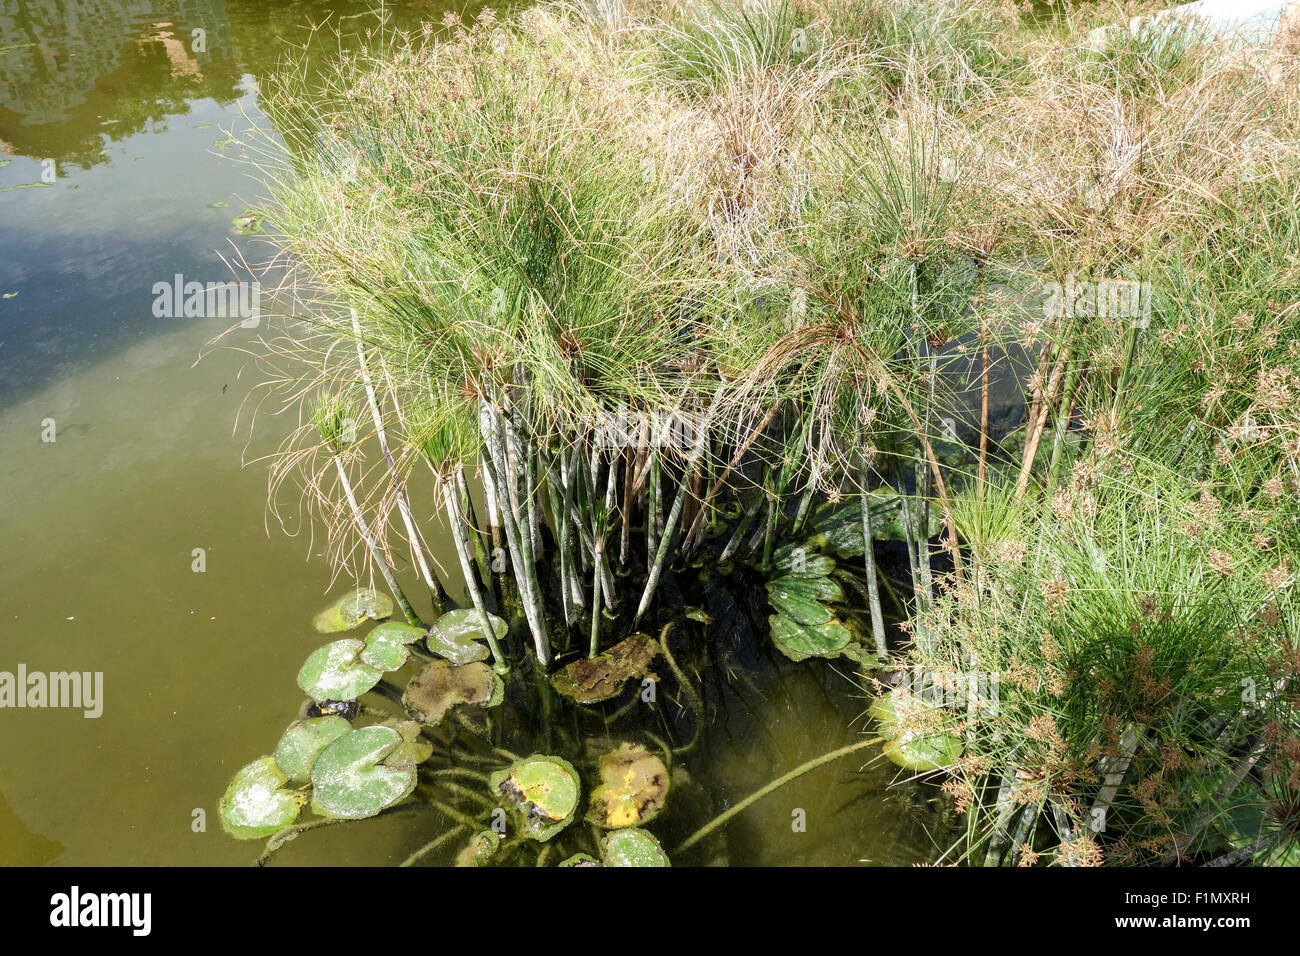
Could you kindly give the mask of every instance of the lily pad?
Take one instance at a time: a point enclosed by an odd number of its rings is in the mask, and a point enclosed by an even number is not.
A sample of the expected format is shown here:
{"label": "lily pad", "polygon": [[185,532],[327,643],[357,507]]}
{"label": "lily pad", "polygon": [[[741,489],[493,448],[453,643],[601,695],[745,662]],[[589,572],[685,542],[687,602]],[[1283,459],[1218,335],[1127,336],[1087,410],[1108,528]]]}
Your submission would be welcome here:
{"label": "lily pad", "polygon": [[552,676],[552,684],[557,692],[581,704],[589,704],[611,699],[619,693],[628,680],[645,676],[653,659],[660,650],[657,641],[645,634],[634,634],[593,659],[580,659],[571,663]]}
{"label": "lily pad", "polygon": [[372,816],[403,799],[414,790],[417,778],[415,766],[394,767],[380,763],[402,745],[403,737],[392,727],[376,725],[357,729],[329,744],[317,757],[311,775],[313,789],[312,810],[320,815],[348,819],[360,819]]}
{"label": "lily pad", "polygon": [[455,861],[456,867],[478,867],[487,865],[495,854],[501,842],[501,836],[493,830],[482,830],[474,835],[469,842],[458,854]]}
{"label": "lily pad", "polygon": [[604,865],[600,861],[586,853],[579,852],[575,854],[558,864],[559,867],[600,867]]}
{"label": "lily pad", "polygon": [[601,841],[601,852],[605,866],[616,867],[670,867],[669,859],[656,838],[646,830],[634,828],[609,831]]}
{"label": "lily pad", "polygon": [[416,721],[431,726],[440,723],[450,709],[458,704],[492,706],[499,696],[498,686],[502,683],[483,662],[472,662],[462,665],[455,665],[440,659],[428,665],[409,682],[403,696],[403,704],[407,711]]}
{"label": "lily pad", "polygon": [[844,598],[843,591],[837,582],[827,576],[806,575],[785,575],[768,582],[766,586],[770,596],[774,598],[778,596],[787,597],[791,595],[821,602],[841,602]]}
{"label": "lily pad", "polygon": [[565,828],[573,820],[580,793],[579,776],[570,763],[558,757],[533,754],[516,762],[506,769],[492,774],[489,779],[491,788],[506,799],[519,819],[522,833],[533,840],[544,842]]}
{"label": "lily pad", "polygon": [[385,671],[394,671],[405,665],[410,654],[409,644],[419,640],[425,636],[424,629],[402,622],[390,621],[378,625],[367,634],[364,648],[360,654],[360,660],[369,666]]}
{"label": "lily pad", "polygon": [[298,816],[307,799],[306,794],[280,789],[290,779],[277,766],[274,757],[264,756],[242,768],[233,778],[224,795],[220,807],[220,817],[225,831],[238,839],[254,839],[267,837],[292,823]]}
{"label": "lily pad", "polygon": [[963,745],[961,738],[946,728],[940,706],[926,701],[911,692],[903,685],[873,701],[867,712],[879,723],[882,733],[887,739],[881,750],[887,758],[904,769],[921,772],[937,770],[952,764],[961,756]]}
{"label": "lily pad", "polygon": [[[484,638],[481,621],[475,608],[451,610],[437,619],[427,635],[427,643],[431,652],[443,657],[454,664],[463,664],[488,659],[489,650],[486,644],[480,643]],[[506,622],[497,616],[488,614],[497,641],[503,639],[507,631]]]}
{"label": "lily pad", "polygon": [[801,625],[816,627],[826,624],[833,619],[832,612],[814,598],[805,594],[786,589],[776,592],[769,592],[769,603],[773,610]]}
{"label": "lily pad", "polygon": [[351,591],[342,596],[314,617],[313,622],[315,629],[322,633],[334,633],[353,629],[368,619],[384,619],[393,613],[393,604],[389,597],[374,590],[362,588]]}
{"label": "lily pad", "polygon": [[812,657],[835,657],[842,653],[852,638],[851,634],[839,621],[831,618],[821,625],[811,626],[798,623],[784,614],[774,614],[769,616],[770,634],[775,645],[783,654],[792,660],[799,661]]}
{"label": "lily pad", "polygon": [[390,720],[383,724],[396,730],[401,738],[401,742],[384,760],[385,765],[391,767],[413,767],[429,759],[433,752],[433,744],[423,737],[421,725],[413,720]]}
{"label": "lily pad", "polygon": [[348,638],[333,642],[312,653],[299,671],[297,681],[300,688],[315,700],[352,700],[372,689],[384,674],[382,670],[362,662],[360,655],[365,645],[361,640]]}
{"label": "lily pad", "polygon": [[669,774],[662,760],[638,744],[624,743],[615,750],[601,757],[599,763],[601,783],[591,794],[590,807],[585,819],[597,826],[610,829],[643,825],[661,812],[669,786]]}
{"label": "lily pad", "polygon": [[294,782],[305,783],[310,779],[311,768],[320,752],[330,743],[351,731],[351,724],[341,716],[323,716],[297,721],[287,728],[276,747],[274,759],[278,769]]}

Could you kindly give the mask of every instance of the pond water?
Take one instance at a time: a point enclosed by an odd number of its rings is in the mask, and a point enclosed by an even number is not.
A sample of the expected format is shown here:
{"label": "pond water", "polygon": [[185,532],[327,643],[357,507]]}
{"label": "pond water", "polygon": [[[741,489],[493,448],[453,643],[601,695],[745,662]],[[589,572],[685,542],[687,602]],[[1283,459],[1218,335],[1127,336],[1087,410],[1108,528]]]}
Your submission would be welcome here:
{"label": "pond water", "polygon": [[[9,0],[0,10],[0,443],[0,582],[0,670],[103,672],[102,716],[90,719],[73,709],[0,709],[0,864],[244,864],[260,849],[222,833],[215,806],[233,772],[272,747],[300,704],[293,678],[307,653],[324,642],[308,621],[334,595],[320,540],[288,536],[265,517],[267,455],[290,425],[263,418],[253,439],[234,425],[251,382],[237,352],[198,353],[228,320],[154,317],[154,283],[232,279],[227,261],[264,261],[271,251],[260,237],[238,235],[231,221],[260,195],[260,186],[233,139],[261,120],[259,94],[284,50],[310,42],[317,57],[329,57],[331,44],[305,26],[327,20],[354,46],[376,25],[377,2],[266,2],[262,0]],[[933,788],[890,787],[895,767],[879,763],[863,771],[857,755],[817,770],[742,814],[728,829],[728,858],[741,864],[903,864],[932,857]],[[685,765],[723,807],[812,757],[861,739],[866,702],[844,663],[767,663],[712,713],[705,739]],[[398,862],[429,839],[434,823],[403,815],[308,834],[277,859],[302,864]],[[387,8],[401,28],[441,18],[444,4],[414,0]],[[807,811],[807,832],[790,827],[794,808]],[[201,547],[206,570],[191,567]]]}

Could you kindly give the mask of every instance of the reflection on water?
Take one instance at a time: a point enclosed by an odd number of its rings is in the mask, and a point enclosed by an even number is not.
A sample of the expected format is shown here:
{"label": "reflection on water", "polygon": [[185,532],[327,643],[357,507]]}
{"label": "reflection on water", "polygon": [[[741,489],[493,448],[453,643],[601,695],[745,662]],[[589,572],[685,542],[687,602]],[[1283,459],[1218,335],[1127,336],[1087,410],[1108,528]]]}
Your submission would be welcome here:
{"label": "reflection on water", "polygon": [[[264,262],[271,250],[260,238],[237,235],[231,221],[261,194],[237,142],[263,123],[257,100],[282,53],[306,45],[313,63],[336,53],[341,41],[309,24],[339,27],[345,50],[366,42],[382,6],[400,29],[439,20],[449,3],[414,0],[390,7],[375,0],[0,0],[0,448],[0,542],[0,669],[103,671],[104,714],[94,721],[66,711],[0,710],[0,863],[245,864],[257,851],[222,834],[214,806],[234,770],[271,747],[298,707],[293,675],[320,641],[307,622],[329,600],[321,542],[264,528],[265,469],[239,465],[270,452],[289,426],[268,421],[253,446],[231,430],[247,385],[237,353],[217,353],[194,366],[200,348],[226,321],[154,318],[152,285],[176,274],[207,283],[232,278],[225,259]],[[706,743],[688,762],[691,775],[709,779],[716,800],[733,803],[788,768],[854,740],[863,703],[830,664],[771,670],[714,712]],[[876,766],[861,774],[854,759],[820,769],[738,818],[726,834],[732,863],[907,862],[930,853],[922,830],[881,800],[893,768]],[[315,833],[285,849],[284,863],[397,862],[428,839],[424,829],[398,817]],[[792,807],[807,811],[807,832],[790,829]],[[206,572],[192,571],[193,549],[206,552]],[[431,495],[419,518],[437,523]],[[41,440],[51,419],[55,441]]]}

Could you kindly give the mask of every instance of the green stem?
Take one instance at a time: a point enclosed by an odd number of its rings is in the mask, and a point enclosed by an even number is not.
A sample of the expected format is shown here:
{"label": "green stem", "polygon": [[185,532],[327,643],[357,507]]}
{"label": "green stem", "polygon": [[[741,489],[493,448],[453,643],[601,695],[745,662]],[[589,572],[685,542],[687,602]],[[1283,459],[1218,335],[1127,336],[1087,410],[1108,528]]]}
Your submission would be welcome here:
{"label": "green stem", "polygon": [[806,774],[819,767],[852,753],[880,743],[885,739],[881,737],[877,737],[850,745],[818,757],[805,763],[774,780],[719,815],[699,829],[689,837],[674,851],[674,855],[685,851],[754,803],[788,783]]}

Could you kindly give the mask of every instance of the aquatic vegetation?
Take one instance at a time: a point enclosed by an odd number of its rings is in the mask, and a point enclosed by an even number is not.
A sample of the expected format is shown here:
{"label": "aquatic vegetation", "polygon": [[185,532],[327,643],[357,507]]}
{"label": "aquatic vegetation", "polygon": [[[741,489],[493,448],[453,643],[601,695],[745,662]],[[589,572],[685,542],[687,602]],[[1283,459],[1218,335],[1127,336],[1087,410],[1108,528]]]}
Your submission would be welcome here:
{"label": "aquatic vegetation", "polygon": [[[501,23],[490,13],[444,37],[399,38],[343,62],[310,97],[286,83],[268,108],[287,148],[265,159],[275,186],[259,220],[282,251],[292,312],[258,358],[269,399],[301,416],[272,466],[271,508],[292,478],[324,528],[333,565],[361,582],[377,570],[404,620],[317,650],[298,679],[318,708],[373,692],[403,706],[433,750],[392,763],[394,726],[335,752],[363,726],[321,748],[374,783],[368,814],[399,809],[409,796],[455,823],[418,856],[472,833],[461,862],[547,861],[552,839],[568,865],[668,862],[653,835],[673,764],[701,738],[703,674],[735,677],[727,629],[753,619],[781,655],[806,667],[844,657],[857,667],[882,737],[827,752],[697,826],[674,859],[789,779],[868,747],[942,789],[966,828],[946,858],[975,864],[1279,861],[1294,849],[1297,636],[1295,503],[1300,492],[1300,267],[1300,65],[1282,48],[1235,56],[1193,25],[1141,29],[1096,48],[1077,33],[1103,14],[1078,8],[1046,22],[985,2],[937,12],[922,3],[718,2],[684,8],[634,3],[617,23],[594,20],[586,7],[546,3]],[[285,766],[248,770],[246,812],[231,806],[228,828],[256,836],[291,810],[318,731],[302,729]],[[581,745],[655,693],[671,677],[694,737],[615,739],[598,759]],[[538,729],[532,757],[505,752],[493,710],[520,707]],[[318,630],[343,631],[388,614],[354,599],[321,616]],[[431,514],[455,546],[455,571],[435,566]],[[503,798],[514,818],[514,837],[483,826]],[[614,829],[594,841],[570,826],[587,798],[586,821]],[[351,798],[332,791],[312,806],[336,818]],[[417,659],[404,692],[387,677]]]}

